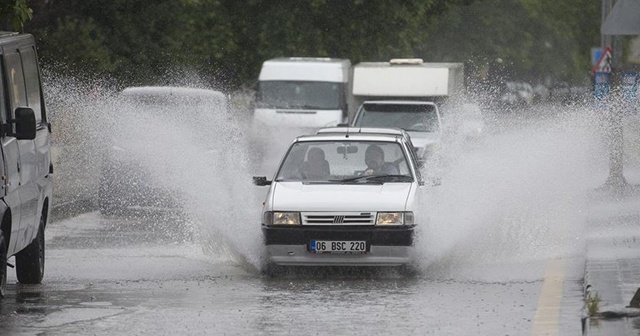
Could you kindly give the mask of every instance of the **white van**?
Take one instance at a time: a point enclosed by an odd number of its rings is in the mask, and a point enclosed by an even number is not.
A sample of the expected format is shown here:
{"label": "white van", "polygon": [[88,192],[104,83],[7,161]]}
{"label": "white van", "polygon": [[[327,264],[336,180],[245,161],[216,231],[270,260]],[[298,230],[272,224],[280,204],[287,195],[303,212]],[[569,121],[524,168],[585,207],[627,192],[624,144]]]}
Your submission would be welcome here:
{"label": "white van", "polygon": [[264,62],[259,77],[254,115],[254,122],[268,126],[310,128],[316,129],[321,127],[334,126],[347,121],[348,115],[349,80],[351,64],[349,60],[330,58],[311,58],[293,57],[272,59]]}
{"label": "white van", "polygon": [[6,295],[8,258],[15,256],[16,278],[22,284],[39,284],[43,280],[45,264],[45,230],[49,221],[53,183],[52,179],[53,169],[50,152],[51,144],[51,125],[48,120],[40,76],[35,40],[32,35],[9,32],[0,32],[0,119],[3,125],[0,131],[0,174],[2,178],[0,185],[0,215],[2,219],[0,226],[0,298]]}

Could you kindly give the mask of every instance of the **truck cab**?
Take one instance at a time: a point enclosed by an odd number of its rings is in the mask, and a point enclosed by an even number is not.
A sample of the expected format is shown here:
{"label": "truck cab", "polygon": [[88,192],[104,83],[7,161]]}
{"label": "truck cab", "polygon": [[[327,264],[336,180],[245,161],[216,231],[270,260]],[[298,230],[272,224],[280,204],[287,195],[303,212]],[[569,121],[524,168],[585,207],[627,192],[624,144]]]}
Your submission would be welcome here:
{"label": "truck cab", "polygon": [[451,107],[460,103],[464,88],[463,63],[426,63],[421,59],[393,59],[388,62],[362,62],[353,67],[353,99],[358,107],[350,121],[351,127],[399,127],[410,133],[414,145],[417,149],[422,160],[426,160],[435,150],[440,142],[443,123],[447,116],[442,114],[443,106],[449,105],[447,111],[457,111],[457,107]]}
{"label": "truck cab", "polygon": [[433,102],[405,100],[391,100],[379,101],[373,100],[362,103],[356,114],[352,123],[354,127],[383,127],[400,128],[404,130],[408,133],[420,159],[425,160],[433,153],[440,142],[442,129],[442,123],[438,106]]}

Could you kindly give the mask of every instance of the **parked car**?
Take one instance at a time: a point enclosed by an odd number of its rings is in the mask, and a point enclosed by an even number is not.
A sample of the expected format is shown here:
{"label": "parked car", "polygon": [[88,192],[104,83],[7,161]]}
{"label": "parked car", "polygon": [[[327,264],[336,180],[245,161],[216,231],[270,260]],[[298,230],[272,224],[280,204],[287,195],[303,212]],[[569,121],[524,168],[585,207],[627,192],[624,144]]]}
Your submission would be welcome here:
{"label": "parked car", "polygon": [[565,82],[558,82],[551,87],[549,97],[550,101],[564,105],[572,105],[586,102],[590,98],[592,94],[592,89],[588,87],[580,86],[573,86]]}
{"label": "parked car", "polygon": [[50,152],[51,126],[47,118],[34,37],[28,34],[0,32],[0,59],[2,79],[0,83],[0,114],[3,126],[0,134],[2,151],[0,169],[2,177],[2,186],[0,208],[2,219],[0,226],[0,297],[5,297],[7,282],[7,259],[14,255],[17,281],[24,284],[40,284],[44,276],[45,258],[45,230],[49,220],[52,195],[52,177],[53,169]]}
{"label": "parked car", "polygon": [[263,210],[262,227],[267,254],[266,273],[277,273],[281,266],[395,266],[405,267],[413,263],[412,256],[415,227],[424,219],[415,217],[417,191],[423,183],[417,164],[417,156],[407,133],[399,129],[363,128],[338,127],[322,129],[315,134],[296,138],[285,155],[276,174],[272,180],[263,177],[254,177],[254,184],[269,187]]}
{"label": "parked car", "polygon": [[[180,87],[132,87],[122,90],[117,100],[119,105],[114,114],[114,120],[110,127],[112,136],[108,140],[108,144],[102,165],[98,197],[98,203],[101,214],[114,215],[139,212],[160,211],[179,212],[182,207],[182,198],[179,192],[158,181],[158,174],[153,174],[152,169],[156,172],[168,168],[162,163],[175,158],[167,158],[158,156],[154,148],[162,144],[158,140],[169,136],[162,133],[169,129],[168,125],[186,126],[185,130],[207,127],[217,120],[212,114],[227,113],[227,97],[222,93],[214,90]],[[153,123],[168,126],[160,129]],[[199,141],[203,143],[208,140],[204,138]],[[186,134],[183,136],[196,136],[193,134]],[[171,174],[167,172],[163,178]]]}
{"label": "parked car", "polygon": [[528,107],[534,104],[534,91],[532,86],[528,83],[520,82],[509,81],[504,83],[500,91],[499,98],[500,103],[502,107],[508,109],[516,107]]}

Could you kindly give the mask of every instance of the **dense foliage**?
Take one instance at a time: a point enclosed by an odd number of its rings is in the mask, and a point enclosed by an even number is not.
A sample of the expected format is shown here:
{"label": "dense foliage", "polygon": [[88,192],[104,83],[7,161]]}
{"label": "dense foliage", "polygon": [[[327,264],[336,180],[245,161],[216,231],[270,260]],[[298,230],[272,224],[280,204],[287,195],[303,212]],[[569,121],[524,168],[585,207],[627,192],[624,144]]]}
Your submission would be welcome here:
{"label": "dense foliage", "polygon": [[430,61],[465,61],[472,77],[493,76],[498,68],[501,75],[529,81],[583,81],[589,71],[589,51],[599,40],[599,2],[588,0],[418,0],[385,1],[381,0],[112,0],[27,0],[34,17],[26,23],[25,30],[35,34],[39,40],[40,55],[44,63],[60,71],[77,71],[108,76],[128,85],[167,82],[176,72],[198,74],[210,84],[226,88],[252,84],[264,59],[282,56],[315,56],[349,58],[352,62],[388,60],[393,57],[420,57]]}

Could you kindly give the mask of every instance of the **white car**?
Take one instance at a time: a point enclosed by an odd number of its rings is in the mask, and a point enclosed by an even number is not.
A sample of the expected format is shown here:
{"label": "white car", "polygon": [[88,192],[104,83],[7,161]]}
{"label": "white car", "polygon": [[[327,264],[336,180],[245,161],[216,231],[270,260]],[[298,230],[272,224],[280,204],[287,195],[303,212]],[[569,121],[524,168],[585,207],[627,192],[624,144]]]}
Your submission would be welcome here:
{"label": "white car", "polygon": [[412,264],[413,237],[417,222],[414,213],[416,193],[423,183],[417,165],[417,156],[407,133],[399,129],[351,128],[339,127],[321,129],[315,135],[301,136],[295,139],[281,163],[275,178],[271,182],[265,177],[254,177],[255,185],[270,186],[263,208],[262,227],[268,258],[267,262],[268,270],[282,266],[404,266]]}
{"label": "white car", "polygon": [[426,160],[436,149],[440,142],[441,137],[442,123],[440,113],[437,106],[434,102],[420,101],[388,100],[390,101],[366,101],[359,108],[352,122],[352,127],[373,127],[400,128],[408,132],[411,138],[413,144],[418,151],[418,157],[422,160]]}

